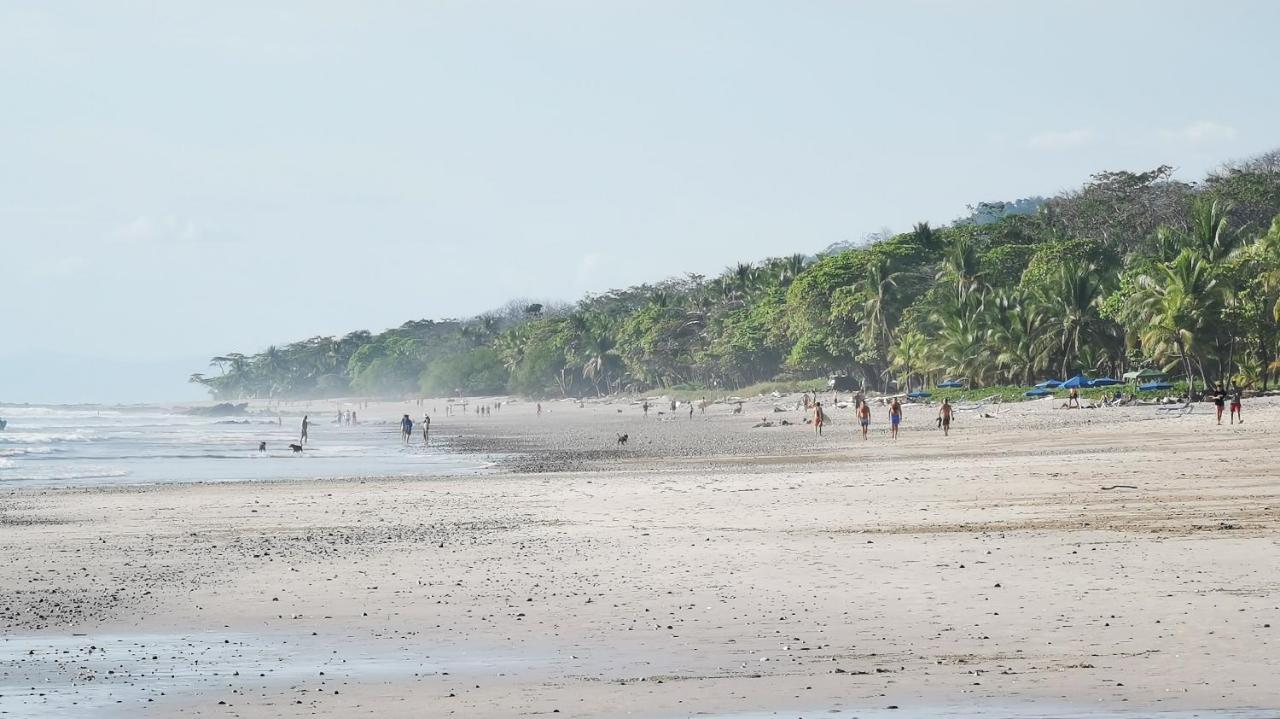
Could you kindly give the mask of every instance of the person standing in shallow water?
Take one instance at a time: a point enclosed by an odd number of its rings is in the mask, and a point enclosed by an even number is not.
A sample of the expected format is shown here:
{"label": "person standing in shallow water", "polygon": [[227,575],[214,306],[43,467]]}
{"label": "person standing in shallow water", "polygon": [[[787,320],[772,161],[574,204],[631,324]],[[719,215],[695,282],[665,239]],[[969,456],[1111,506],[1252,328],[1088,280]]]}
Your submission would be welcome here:
{"label": "person standing in shallow water", "polygon": [[413,422],[407,413],[403,415],[401,422],[402,439],[405,444],[408,444],[412,433]]}
{"label": "person standing in shallow water", "polygon": [[300,444],[305,445],[308,443],[309,418],[305,414],[301,424],[301,431]]}
{"label": "person standing in shallow water", "polygon": [[424,413],[424,418],[422,422],[422,429],[424,444],[424,446],[427,446],[429,441],[429,433],[431,421],[430,415]]}

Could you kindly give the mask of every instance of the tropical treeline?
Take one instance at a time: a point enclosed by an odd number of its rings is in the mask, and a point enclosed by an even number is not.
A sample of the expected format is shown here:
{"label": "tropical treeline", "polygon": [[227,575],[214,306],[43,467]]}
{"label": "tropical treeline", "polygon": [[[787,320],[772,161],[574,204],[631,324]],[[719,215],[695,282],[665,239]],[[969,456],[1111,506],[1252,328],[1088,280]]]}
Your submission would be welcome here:
{"label": "tropical treeline", "polygon": [[211,359],[215,371],[191,376],[218,398],[480,394],[508,392],[531,396],[580,396],[675,387],[732,390],[763,381],[849,374],[874,389],[910,389],[944,377],[968,379],[973,385],[1020,384],[1082,372],[1116,375],[1133,368],[1156,367],[1201,386],[1223,380],[1264,388],[1280,369],[1280,151],[1224,166],[1198,182],[1176,181],[1167,165],[1145,172],[1103,172],[1076,189],[1053,197],[977,205],[968,216],[941,228],[918,223],[911,231],[852,246],[837,246],[813,258],[800,254],[732,266],[716,277],[693,275],[592,295],[564,307],[515,300],[500,310],[465,320],[417,320],[377,334],[359,330],[341,337],[318,337],[249,355],[233,353]]}

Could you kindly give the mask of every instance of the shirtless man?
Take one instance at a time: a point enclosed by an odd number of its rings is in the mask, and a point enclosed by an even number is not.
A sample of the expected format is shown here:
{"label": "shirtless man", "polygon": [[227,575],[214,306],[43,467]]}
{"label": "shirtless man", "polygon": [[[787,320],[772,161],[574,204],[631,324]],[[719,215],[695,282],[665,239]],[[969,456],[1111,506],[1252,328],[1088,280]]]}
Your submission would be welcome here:
{"label": "shirtless man", "polygon": [[868,404],[864,401],[858,403],[857,414],[862,434],[864,441],[868,440],[868,436],[871,412]]}
{"label": "shirtless man", "polygon": [[306,445],[308,441],[309,417],[304,415],[301,426],[301,430],[300,445]]}
{"label": "shirtless man", "polygon": [[814,426],[817,434],[822,436],[822,431],[825,418],[821,402],[815,402],[814,407]]}
{"label": "shirtless man", "polygon": [[952,406],[949,404],[949,400],[944,399],[939,411],[939,417],[942,429],[944,430],[944,436],[949,436],[949,428],[951,423],[953,412]]}
{"label": "shirtless man", "polygon": [[895,396],[890,406],[889,413],[891,424],[891,436],[895,441],[898,437],[899,427],[902,417],[902,405]]}

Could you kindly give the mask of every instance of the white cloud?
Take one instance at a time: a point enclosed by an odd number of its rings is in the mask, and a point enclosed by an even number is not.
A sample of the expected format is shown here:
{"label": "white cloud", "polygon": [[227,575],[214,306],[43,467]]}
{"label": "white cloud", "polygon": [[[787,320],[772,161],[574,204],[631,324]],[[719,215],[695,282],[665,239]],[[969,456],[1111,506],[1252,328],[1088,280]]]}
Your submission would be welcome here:
{"label": "white cloud", "polygon": [[168,244],[182,244],[195,242],[201,239],[203,235],[198,226],[190,220],[169,216],[156,217],[144,215],[136,218],[108,232],[108,239],[117,243],[133,245]]}
{"label": "white cloud", "polygon": [[1237,130],[1233,127],[1206,120],[1200,120],[1181,128],[1160,130],[1158,134],[1164,141],[1198,144],[1226,141],[1236,138]]}
{"label": "white cloud", "polygon": [[1097,140],[1097,135],[1090,129],[1073,129],[1064,131],[1045,131],[1032,136],[1027,142],[1028,147],[1035,149],[1045,149],[1050,150],[1069,149],[1091,144]]}

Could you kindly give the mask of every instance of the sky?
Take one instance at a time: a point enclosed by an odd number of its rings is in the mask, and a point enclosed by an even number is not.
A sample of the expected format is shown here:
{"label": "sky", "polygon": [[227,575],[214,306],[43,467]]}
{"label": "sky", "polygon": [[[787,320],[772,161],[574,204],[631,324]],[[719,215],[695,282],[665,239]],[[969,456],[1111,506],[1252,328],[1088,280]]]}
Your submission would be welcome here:
{"label": "sky", "polygon": [[199,393],[184,380],[212,355],[358,329],[380,330],[411,319],[473,316],[516,297],[573,300],[587,293],[694,272],[713,274],[738,261],[816,250],[886,228],[902,232],[918,221],[949,222],[978,202],[1050,194],[1079,185],[1096,171],[1173,165],[1183,179],[1280,145],[1278,2],[862,2],[644,1],[274,2],[0,1],[0,401],[177,399]]}

